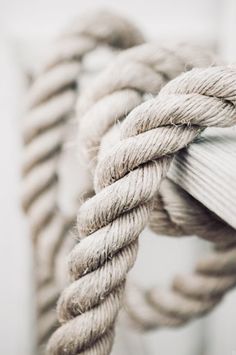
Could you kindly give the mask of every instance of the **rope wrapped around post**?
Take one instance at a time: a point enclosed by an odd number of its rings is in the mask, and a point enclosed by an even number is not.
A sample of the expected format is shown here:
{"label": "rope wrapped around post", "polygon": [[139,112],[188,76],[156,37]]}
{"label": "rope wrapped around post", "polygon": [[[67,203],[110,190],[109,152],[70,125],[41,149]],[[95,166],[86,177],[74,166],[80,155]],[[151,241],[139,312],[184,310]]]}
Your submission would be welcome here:
{"label": "rope wrapped around post", "polygon": [[[84,112],[84,116],[80,117],[80,126],[79,130],[80,140],[84,142],[83,153],[86,163],[94,170],[98,158],[97,154],[100,148],[100,144],[113,128],[114,124],[123,120],[133,107],[143,100],[148,93],[154,95],[169,79],[178,73],[197,65],[205,66],[214,63],[215,60],[210,52],[196,46],[181,44],[170,47],[161,47],[151,44],[145,44],[139,47],[131,49],[121,54],[114,64],[109,67],[78,100],[78,112]],[[158,194],[155,199],[154,208],[151,215],[150,226],[156,233],[175,236],[197,235],[204,239],[214,242],[218,247],[235,243],[235,230],[219,219],[185,192],[169,181],[163,181]],[[150,329],[150,320],[145,324],[137,319],[137,325],[142,328]],[[131,303],[135,304],[135,297],[127,296],[127,309],[131,308]],[[115,143],[118,137],[111,133],[110,142]],[[127,75],[130,69],[133,74]],[[145,308],[137,307],[137,311]],[[115,76],[119,71],[119,77]],[[142,77],[146,77],[143,83]],[[153,320],[153,315],[149,318]]]}
{"label": "rope wrapped around post", "polygon": [[[236,120],[235,102],[236,98],[236,68],[224,67],[215,67],[206,69],[196,69],[184,74],[173,80],[162,89],[157,97],[146,101],[130,112],[121,126],[121,140],[98,163],[95,173],[95,196],[83,204],[79,210],[77,226],[81,237],[86,237],[77,244],[70,255],[70,273],[74,282],[63,292],[58,304],[58,315],[62,326],[55,333],[48,344],[48,353],[53,354],[108,354],[112,348],[114,324],[123,300],[126,276],[135,261],[138,248],[138,236],[148,223],[153,206],[154,199],[167,172],[174,155],[197,138],[203,129],[209,126],[223,127],[235,124]],[[217,264],[217,255],[200,263],[192,275],[175,280],[170,291],[149,290],[147,297],[152,305],[156,316],[159,320],[156,325],[167,325],[166,317],[179,322],[209,311],[236,282],[235,270],[229,255],[224,254],[224,266]],[[144,76],[144,85],[149,80]],[[226,248],[223,253],[229,252]]]}

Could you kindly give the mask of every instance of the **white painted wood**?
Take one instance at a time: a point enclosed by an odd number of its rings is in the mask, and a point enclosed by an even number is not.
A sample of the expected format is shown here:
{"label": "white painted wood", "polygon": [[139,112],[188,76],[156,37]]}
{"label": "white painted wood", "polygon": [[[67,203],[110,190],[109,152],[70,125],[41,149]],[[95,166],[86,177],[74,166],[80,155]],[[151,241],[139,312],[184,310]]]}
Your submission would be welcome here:
{"label": "white painted wood", "polygon": [[209,129],[201,136],[199,140],[192,144],[186,149],[183,150],[176,156],[169,172],[169,177],[182,187],[203,204],[233,227],[236,228],[236,220],[235,216],[236,206],[236,127],[231,128]]}

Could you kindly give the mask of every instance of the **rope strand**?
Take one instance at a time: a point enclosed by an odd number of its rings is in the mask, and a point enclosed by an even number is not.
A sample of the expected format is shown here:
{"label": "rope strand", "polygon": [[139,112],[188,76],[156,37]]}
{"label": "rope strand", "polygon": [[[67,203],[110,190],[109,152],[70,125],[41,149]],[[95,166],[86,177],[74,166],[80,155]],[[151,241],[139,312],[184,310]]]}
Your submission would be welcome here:
{"label": "rope strand", "polygon": [[[123,302],[123,288],[128,271],[133,265],[137,253],[138,237],[144,226],[147,225],[155,196],[175,154],[194,140],[205,127],[212,126],[226,127],[236,123],[235,101],[236,97],[236,70],[225,66],[205,69],[196,69],[182,75],[172,81],[161,90],[159,96],[140,105],[130,113],[122,125],[121,132],[122,141],[113,147],[98,163],[95,174],[96,195],[82,205],[79,211],[77,224],[80,235],[86,236],[75,248],[70,257],[70,268],[73,284],[62,293],[58,306],[59,319],[66,323],[55,332],[48,345],[48,353],[53,354],[78,354],[88,349],[91,354],[96,345],[113,325]],[[202,275],[198,273],[174,282],[174,289],[161,293],[150,292],[150,300],[165,314],[183,317],[187,317],[208,311],[212,308],[213,299],[221,297],[235,282],[235,275],[224,278],[220,276]],[[195,307],[194,301],[199,298],[208,302],[204,309]],[[87,245],[87,259],[91,263],[83,262],[83,242]],[[139,219],[139,223],[131,224],[134,218]],[[101,349],[101,354],[108,354],[107,349]],[[145,215],[139,211],[143,206],[146,211]],[[84,288],[89,291],[84,298]],[[119,294],[115,301],[109,302]],[[110,345],[114,342],[111,337]]]}
{"label": "rope strand", "polygon": [[[58,200],[58,192],[60,181],[58,167],[63,145],[66,126],[73,116],[78,84],[84,71],[84,63],[87,56],[99,47],[106,46],[117,51],[143,42],[143,38],[139,30],[123,18],[108,12],[96,11],[77,19],[55,42],[41,69],[37,74],[30,89],[28,97],[28,113],[24,122],[23,135],[25,146],[25,154],[23,164],[23,192],[22,203],[30,223],[31,234],[35,249],[36,265],[37,293],[46,295],[48,289],[49,295],[38,301],[37,309],[39,321],[39,335],[38,342],[40,346],[45,340],[46,335],[50,333],[57,323],[54,305],[49,308],[50,290],[54,288],[54,300],[60,292],[62,284],[58,285],[55,267],[56,257],[62,247],[64,239],[69,237],[68,232],[75,220],[75,216],[65,216],[60,208]],[[67,255],[69,249],[63,252]],[[72,239],[70,246],[74,245]]]}

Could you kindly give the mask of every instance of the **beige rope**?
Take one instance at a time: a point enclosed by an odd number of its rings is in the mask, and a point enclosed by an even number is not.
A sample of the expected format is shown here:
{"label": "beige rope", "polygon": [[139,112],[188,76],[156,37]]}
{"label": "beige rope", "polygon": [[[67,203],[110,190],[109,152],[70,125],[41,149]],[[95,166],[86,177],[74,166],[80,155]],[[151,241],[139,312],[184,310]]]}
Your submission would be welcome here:
{"label": "beige rope", "polygon": [[[222,221],[183,190],[169,180],[169,183],[163,182],[154,204],[154,208],[149,226],[158,234],[177,236],[197,235],[205,239],[221,245],[227,245],[235,242],[235,230]],[[88,105],[84,119],[81,119],[79,132],[80,138],[84,143],[83,151],[84,155],[87,160],[91,159],[90,164],[94,168],[97,158],[98,151],[101,160],[102,154],[106,154],[113,145],[119,141],[119,126],[116,122],[122,121],[126,114],[138,103],[142,100],[141,92],[137,101],[131,99],[137,97],[140,92],[135,92],[135,88],[129,90],[129,95],[122,95],[122,92],[126,92],[126,89],[120,90],[106,96],[94,101],[91,107],[87,103],[100,94],[99,82],[104,84],[104,77],[107,76],[106,81],[108,83],[114,79],[115,72],[120,72],[119,79],[125,82],[126,76],[122,77],[120,61],[118,60],[107,70],[107,74],[102,73],[100,78],[90,86],[88,92],[83,93],[79,100],[79,107]],[[196,46],[185,44],[180,44],[167,48],[154,45],[146,44],[122,54],[122,58],[127,57],[127,53],[139,51],[145,49],[150,51],[146,58],[144,54],[141,62],[145,63],[145,59],[151,57],[155,56],[157,64],[155,70],[160,71],[166,80],[169,72],[173,73],[174,68],[179,68],[180,72],[182,64],[182,71],[188,69],[193,65],[205,65],[214,63],[214,59],[211,53]],[[138,70],[135,75],[140,75]],[[115,100],[115,94],[117,94],[117,100]],[[136,58],[133,55],[135,63]],[[113,75],[110,75],[112,70]]]}
{"label": "beige rope", "polygon": [[[222,274],[235,273],[235,255],[236,231],[219,218],[177,185],[169,179],[165,179],[161,184],[158,194],[155,197],[149,225],[157,234],[162,234],[172,236],[186,236],[197,235],[209,241],[214,242],[215,248],[221,252],[214,253],[199,262],[196,271],[204,262],[211,267],[215,261],[214,271]],[[128,322],[128,324],[143,331],[155,328],[161,326],[178,326],[183,324],[195,317],[198,317],[210,310],[221,300],[221,297],[215,299],[214,302],[191,302],[191,312],[187,317],[183,315],[178,317],[173,314],[169,314],[161,313],[161,309],[151,301],[150,294],[153,291],[146,291],[136,285],[129,283],[126,293],[124,305],[126,312],[123,316],[122,320]],[[105,136],[102,141],[99,156],[106,154],[111,147],[117,143],[119,135],[118,126],[114,126]],[[186,311],[187,304],[182,307]],[[180,307],[178,303],[176,307]]]}
{"label": "beige rope", "polygon": [[[213,58],[211,54],[195,46],[183,45],[179,45],[171,50],[167,48],[161,48],[155,45],[148,44],[128,51],[120,56],[120,58],[89,88],[87,95],[82,95],[79,101],[79,109],[87,110],[80,124],[80,138],[84,143],[84,155],[87,160],[87,164],[92,163],[92,167],[96,166],[97,154],[102,137],[110,128],[118,120],[122,120],[125,115],[136,105],[142,101],[142,94],[147,92],[142,88],[134,86],[142,76],[143,72],[151,68],[154,72],[150,74],[150,82],[151,80],[151,75],[156,78],[156,92],[160,88],[161,84],[168,80],[168,76],[174,76],[177,71],[176,67],[181,71],[194,65],[206,65],[213,62]],[[217,217],[202,206],[195,200],[172,184],[170,189],[170,184],[163,183],[161,187],[159,196],[155,201],[155,207],[151,219],[151,227],[157,233],[177,236],[182,235],[197,235],[218,244],[223,245],[235,243],[235,230],[231,228],[225,223],[217,219]],[[135,73],[131,76],[132,80],[126,75],[128,67],[136,69]],[[150,328],[150,320],[145,327],[142,321],[137,323],[138,327]],[[113,144],[118,139],[111,134],[110,140]],[[135,297],[128,296],[129,302],[135,303]],[[116,72],[119,72],[119,76],[116,82],[114,78]],[[158,81],[155,73],[162,73]],[[140,86],[144,82],[140,79]],[[153,61],[150,66],[150,57]],[[143,66],[136,67],[137,63]],[[153,90],[152,86],[149,90]],[[90,106],[93,101],[92,108]],[[138,317],[134,318],[138,321]],[[128,89],[130,85],[132,88]]]}
{"label": "beige rope", "polygon": [[[230,226],[209,210],[170,179],[166,178],[161,184],[158,192],[154,199],[153,208],[150,221],[149,226],[157,235],[165,235],[174,237],[189,236],[197,236],[214,243],[216,248],[227,248],[236,242],[236,230]],[[119,142],[120,136],[120,125],[115,125],[108,131],[102,139],[99,151],[98,160],[101,160],[103,156],[107,154],[112,147]]]}
{"label": "beige rope", "polygon": [[76,20],[72,26],[57,40],[42,68],[31,86],[28,98],[28,114],[24,122],[24,128],[23,132],[25,145],[23,168],[23,205],[29,219],[32,237],[35,245],[38,302],[38,343],[42,344],[56,326],[55,303],[61,288],[55,285],[55,259],[76,217],[64,215],[58,203],[58,190],[59,186],[58,163],[63,144],[66,124],[73,115],[75,101],[77,94],[77,81],[83,71],[84,58],[99,46],[107,45],[111,48],[123,49],[143,42],[143,37],[134,26],[124,19],[111,13],[102,11],[92,13]]}
{"label": "beige rope", "polygon": [[[134,73],[136,79],[132,76],[133,82],[137,81],[144,71],[154,67],[156,73],[161,73],[160,79],[155,82],[157,92],[159,84],[166,82],[169,76],[173,76],[179,71],[190,69],[192,65],[206,65],[214,62],[211,54],[197,47],[184,44],[180,44],[171,48],[164,48],[153,45],[147,44],[129,51],[121,56],[123,60],[117,60],[110,69],[108,69],[106,74],[102,74],[102,81],[98,78],[97,83],[90,87],[87,95],[81,95],[79,102],[79,109],[83,108],[86,112],[86,105],[95,100],[94,106],[87,108],[88,111],[85,116],[80,125],[80,138],[84,143],[84,154],[87,159],[86,165],[92,162],[92,168],[96,163],[97,157],[96,157],[102,137],[112,125],[118,120],[122,120],[123,117],[142,100],[142,93],[132,89],[127,89],[130,83],[127,78],[127,65],[137,70]],[[235,238],[235,231],[224,223],[219,221],[210,212],[206,213],[206,209],[200,207],[198,215],[195,211],[199,204],[193,198],[191,205],[186,193],[178,191],[182,198],[177,193],[173,194],[173,186],[172,193],[168,194],[168,189],[166,189],[166,203],[168,205],[166,210],[160,198],[156,199],[155,209],[152,215],[151,226],[156,232],[175,235],[188,235],[196,234],[206,239],[218,242],[222,240],[222,232],[228,231],[228,242],[232,244],[232,238]],[[114,77],[116,72],[120,72],[117,85],[117,91],[110,93],[104,98],[100,98],[101,92],[104,88],[99,84],[101,82],[106,84],[107,92],[114,89]],[[135,325],[143,328],[144,324],[139,322]],[[115,138],[111,135],[110,140],[114,145]],[[150,66],[150,58],[152,58],[155,65]],[[129,297],[134,305],[135,303],[135,297]],[[170,218],[169,214],[173,215],[174,224]],[[183,213],[183,206],[186,206],[186,213]],[[144,328],[149,328],[150,320]],[[121,90],[122,84],[126,88]],[[101,99],[96,101],[97,96]],[[138,70],[135,66],[139,64]],[[134,318],[138,321],[138,317]],[[226,240],[223,241],[225,245]],[[131,296],[133,292],[131,289]]]}
{"label": "beige rope", "polygon": [[[85,107],[89,106],[89,102],[95,101],[95,104],[89,109],[80,125],[80,137],[84,144],[84,152],[87,157],[87,165],[90,159],[93,167],[96,162],[96,157],[102,137],[107,131],[118,119],[120,120],[136,105],[142,100],[141,93],[130,89],[119,90],[121,86],[128,87],[126,75],[121,75],[127,71],[122,69],[126,66],[118,60],[111,68],[107,70],[107,74],[102,74],[102,79],[98,78],[97,83],[89,88],[87,95],[82,95],[79,101],[80,105]],[[197,235],[218,244],[226,244],[235,243],[235,230],[231,228],[225,223],[221,221],[214,215],[183,191],[172,184],[172,186],[163,183],[160,190],[160,194],[155,201],[155,206],[151,220],[151,227],[157,233],[177,236],[180,235]],[[149,58],[154,58],[156,64],[155,71],[162,74],[161,79],[167,81],[168,75],[176,75],[172,72],[178,67],[180,71],[195,65],[205,65],[209,63],[213,63],[213,58],[210,54],[197,47],[182,44],[171,50],[167,48],[158,48],[158,46],[144,45],[137,49],[127,51],[134,54],[139,53],[139,56],[133,55],[133,63],[128,62],[128,65],[134,67],[137,63],[148,64]],[[133,291],[128,289],[126,307],[128,311],[132,308],[132,319],[136,321],[136,326],[147,329],[151,327],[149,323],[153,324],[153,310],[149,319],[146,323],[142,320],[146,315],[139,314],[135,318],[133,313],[135,309],[141,310],[146,308],[144,304],[143,307],[135,307],[136,302],[136,298],[132,297]],[[106,83],[107,93],[114,85],[114,77],[116,72],[119,72],[118,84],[117,91],[102,98],[98,96],[104,88],[100,88],[99,83]],[[137,77],[141,77],[143,68],[135,71]],[[122,58],[127,57],[130,61],[130,56],[125,53]],[[156,80],[157,89],[160,84],[160,80]],[[112,135],[109,141],[114,142],[115,140]],[[97,96],[101,99],[96,101]],[[148,302],[145,296],[144,301]]]}
{"label": "beige rope", "polygon": [[154,207],[150,223],[150,228],[156,233],[162,235],[162,234],[172,236],[198,236],[208,241],[214,242],[218,248],[228,247],[236,242],[236,231],[195,199],[185,191],[169,179],[165,179],[161,184],[159,192],[156,197],[154,203]]}
{"label": "beige rope", "polygon": [[81,118],[79,132],[80,140],[83,144],[83,156],[85,163],[89,165],[93,168],[96,166],[96,158],[102,138],[113,125],[121,120],[135,107],[151,95],[156,95],[163,86],[169,81],[184,71],[188,70],[195,67],[203,67],[212,65],[218,62],[212,52],[195,45],[190,45],[186,43],[178,43],[168,47],[160,46],[154,44],[145,44],[126,51],[120,55],[92,84],[83,94],[77,102],[77,110],[78,114]]}
{"label": "beige rope", "polygon": [[[142,330],[147,330],[162,326],[177,326],[182,325],[194,318],[201,316],[208,312],[221,301],[223,294],[227,292],[231,287],[235,286],[236,258],[236,247],[235,243],[236,231],[221,220],[206,208],[194,199],[169,179],[165,179],[162,183],[158,194],[155,199],[153,212],[151,216],[150,226],[157,233],[165,234],[173,236],[196,235],[215,243],[216,250],[209,255],[199,260],[195,268],[195,274],[191,275],[175,277],[172,283],[173,292],[164,292],[159,288],[155,288],[148,290],[141,289],[135,285],[129,285],[125,295],[125,309],[130,319],[126,320],[132,325]],[[191,283],[195,283],[199,290],[197,295],[191,294],[191,298],[186,294],[179,296],[179,284],[183,279],[191,290]],[[202,282],[202,284],[197,286],[197,282]],[[180,292],[184,292],[182,288]]]}
{"label": "beige rope", "polygon": [[[106,338],[111,346],[113,339],[108,337],[106,333],[112,329],[122,303],[124,285],[127,273],[135,261],[137,250],[137,242],[139,234],[148,222],[154,198],[162,180],[166,175],[174,154],[194,140],[206,126],[228,126],[235,124],[236,76],[235,68],[218,67],[206,69],[196,69],[177,78],[164,87],[157,98],[149,100],[136,108],[127,117],[122,127],[122,138],[98,164],[95,177],[96,196],[84,203],[78,214],[78,229],[81,236],[87,236],[74,249],[70,256],[70,271],[74,282],[63,292],[58,305],[59,321],[64,324],[56,331],[47,348],[50,354],[72,354],[85,353],[108,354],[111,348],[99,346]],[[150,292],[150,298],[163,313],[184,316],[182,311],[185,303],[185,317],[196,312],[194,300],[201,298],[207,311],[212,306],[213,300],[218,299],[235,283],[235,275],[213,275],[213,270],[197,269],[198,273],[174,283],[174,289],[156,301],[156,292]]]}

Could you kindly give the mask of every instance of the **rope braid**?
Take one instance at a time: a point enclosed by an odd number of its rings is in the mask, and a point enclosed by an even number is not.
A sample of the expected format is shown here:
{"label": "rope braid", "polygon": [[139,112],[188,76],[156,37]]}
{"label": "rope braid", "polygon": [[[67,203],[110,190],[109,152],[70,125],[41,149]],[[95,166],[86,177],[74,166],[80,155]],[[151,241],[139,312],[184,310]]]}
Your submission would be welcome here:
{"label": "rope braid", "polygon": [[[86,163],[94,170],[101,141],[104,136],[113,125],[122,120],[126,115],[147,98],[146,95],[151,95],[155,96],[166,83],[184,71],[197,67],[203,67],[215,64],[216,60],[212,53],[198,46],[191,45],[184,43],[180,43],[167,47],[161,47],[155,44],[146,44],[127,50],[118,57],[92,84],[83,94],[77,102],[77,115],[81,118],[79,132],[80,139],[83,144],[82,152]],[[115,74],[119,72],[119,76]]]}
{"label": "rope braid", "polygon": [[[125,63],[119,60],[102,75],[102,80],[90,87],[87,94],[82,95],[79,102],[79,110],[85,111],[84,117],[80,122],[80,137],[84,144],[84,155],[87,160],[86,166],[90,164],[93,170],[96,164],[99,148],[103,135],[107,136],[111,130],[112,125],[121,119],[143,100],[141,89],[135,90],[130,88],[130,76],[127,80]],[[235,243],[235,230],[222,221],[175,184],[169,180],[165,180],[161,185],[159,193],[155,200],[150,222],[151,229],[158,234],[162,234],[176,236],[197,235],[207,240],[217,243],[218,247]],[[162,74],[156,82],[156,87],[153,93],[158,91],[161,86],[171,77],[182,71],[195,65],[206,65],[214,62],[211,54],[197,47],[181,44],[171,50],[167,48],[161,48],[148,44],[128,51],[120,56],[123,59],[132,59],[132,63],[128,62],[129,68],[135,67],[135,75],[141,78],[145,69],[140,65],[137,70],[137,64],[148,62],[152,58],[157,63],[154,67],[156,72]],[[153,311],[150,306],[144,304],[149,302],[148,298],[142,295],[143,290],[139,290],[140,295],[137,295],[138,290],[137,286],[132,286],[130,291],[128,287],[126,301],[126,309],[136,327],[148,329],[160,323],[159,318],[153,316]],[[115,72],[119,72],[119,83],[114,83]],[[162,320],[163,324],[171,324],[170,318]],[[143,303],[136,307],[136,298]],[[110,141],[114,144],[116,137],[111,136]],[[180,324],[174,318],[173,325]],[[101,98],[101,89],[106,96]],[[132,297],[135,289],[136,297]],[[133,81],[139,82],[131,76]],[[100,82],[104,84],[100,89]],[[151,84],[149,90],[153,90]]]}
{"label": "rope braid", "polygon": [[[80,138],[84,144],[84,157],[88,159],[86,165],[90,165],[93,171],[96,164],[100,143],[104,141],[104,135],[108,136],[109,132],[113,130],[112,125],[121,119],[143,100],[142,93],[156,93],[170,77],[174,77],[177,73],[196,65],[206,65],[214,62],[212,55],[198,47],[181,44],[172,49],[159,47],[154,45],[146,44],[122,54],[118,60],[99,78],[85,94],[80,97],[78,110],[86,113],[80,122]],[[158,195],[155,199],[150,222],[150,226],[156,233],[175,236],[197,235],[218,245],[229,245],[235,243],[235,230],[219,219],[190,196],[171,182],[163,181]],[[153,318],[152,310],[146,325],[139,314],[137,318],[132,317],[136,322],[139,328],[149,328]],[[146,307],[135,307],[135,297],[132,297],[133,291],[131,290],[126,303],[134,303],[133,310],[142,310]],[[151,83],[148,89],[144,90],[142,78],[145,71],[147,81]],[[150,68],[155,68],[155,72],[150,73],[148,78],[147,73]],[[117,138],[111,135],[110,140],[113,145]],[[130,68],[135,68],[133,73],[127,77]],[[114,78],[116,72],[120,72],[116,82]],[[153,82],[152,77],[155,77],[155,88]],[[136,82],[140,85],[135,87]],[[130,309],[132,305],[125,308]],[[127,293],[129,295],[129,287]]]}
{"label": "rope braid", "polygon": [[[138,236],[147,224],[153,204],[153,200],[162,180],[166,175],[174,154],[194,140],[205,127],[212,126],[223,127],[235,124],[236,76],[235,69],[226,66],[206,69],[196,69],[173,80],[162,89],[158,97],[141,104],[129,114],[122,126],[122,138],[98,164],[95,175],[95,183],[96,195],[84,203],[79,211],[77,224],[80,235],[85,237],[73,250],[70,256],[70,271],[73,282],[63,293],[58,304],[59,321],[64,324],[55,332],[48,345],[49,354],[73,354],[84,353],[108,354],[112,345],[113,337],[109,338],[107,333],[113,330],[118,311],[122,304],[126,275],[135,262],[138,248]],[[234,273],[227,277],[217,274],[213,276],[208,266],[204,270],[197,268],[197,272],[186,279],[182,278],[175,282],[170,294],[178,297],[173,300],[192,301],[201,298],[209,303],[206,309],[212,308],[212,297],[222,295],[236,282]],[[163,302],[160,306],[162,313],[175,314],[168,306],[173,305],[167,297],[162,298]],[[100,344],[106,339],[110,345],[101,349]],[[186,310],[192,309],[186,306]]]}
{"label": "rope braid", "polygon": [[[184,236],[197,236],[214,243],[217,253],[213,253],[199,262],[197,267],[201,267],[201,263],[207,263],[211,260],[215,261],[218,273],[227,273],[228,268],[234,274],[235,266],[235,237],[236,231],[186,192],[172,181],[167,178],[162,181],[159,191],[154,198],[153,209],[150,218],[149,227],[157,234],[159,234],[177,237]],[[138,330],[146,331],[161,326],[168,326],[174,327],[182,325],[195,317],[201,316],[205,313],[210,310],[210,303],[202,304],[201,299],[197,305],[192,302],[192,307],[195,307],[195,311],[191,310],[189,317],[177,317],[172,314],[162,314],[160,310],[156,311],[149,297],[150,291],[147,292],[135,284],[129,282],[125,295],[124,304],[124,309],[122,321],[124,321]],[[99,158],[115,145],[119,137],[119,126],[115,126],[106,134],[102,141],[99,153]],[[220,297],[212,303],[212,309],[221,299]],[[208,309],[205,308],[209,305]]]}
{"label": "rope braid", "polygon": [[[159,190],[154,199],[153,206],[149,226],[157,235],[163,235],[176,237],[189,236],[197,236],[201,238],[214,243],[216,248],[228,248],[235,243],[236,230],[230,226],[189,194],[174,182],[167,177],[161,184]],[[119,125],[115,125],[109,130],[102,139],[98,156],[98,161],[102,159],[103,155],[106,155],[109,151],[120,139],[120,134]]]}
{"label": "rope braid", "polygon": [[[231,250],[218,251],[211,256],[208,262],[208,258],[204,259],[197,265],[194,277],[192,275],[185,277],[175,278],[173,282],[172,291],[168,293],[155,289],[148,292],[146,297],[157,311],[155,323],[153,319],[155,314],[153,311],[151,315],[152,324],[146,327],[182,324],[192,318],[203,314],[211,309],[214,305],[218,303],[226,291],[235,285],[235,262],[234,264],[235,251],[233,246]],[[133,136],[138,133],[140,137],[145,139],[144,133],[148,130],[155,135],[154,130],[162,115],[166,117],[170,116],[174,123],[182,125],[188,123],[189,116],[192,112],[190,108],[197,108],[195,112],[196,118],[190,116],[192,125],[196,125],[200,120],[206,125],[213,125],[212,121],[218,126],[230,125],[234,123],[235,116],[234,101],[226,91],[231,102],[223,101],[219,92],[229,88],[234,93],[234,71],[228,68],[225,71],[225,78],[221,72],[222,78],[220,82],[220,75],[212,76],[209,86],[212,85],[214,79],[219,86],[218,92],[209,92],[203,87],[203,94],[211,96],[211,108],[208,101],[204,106],[205,95],[199,105],[194,106],[193,101],[193,97],[191,90],[197,82],[198,77],[193,75],[191,82],[186,84],[186,91],[178,91],[178,80],[173,90],[173,97],[170,91],[170,99],[172,99],[172,107],[166,101],[166,105],[171,111],[166,112],[166,108],[162,108],[162,95],[159,99],[157,109],[155,112],[155,101],[149,101],[140,111],[136,110],[133,117],[130,114],[129,121],[130,125],[126,125],[124,131],[128,135]],[[119,179],[123,176],[122,167],[125,163],[120,161],[116,162],[116,158],[124,156],[129,160],[130,155],[126,154],[131,145],[134,152],[139,149],[136,159],[140,159],[145,160],[143,147],[149,145],[153,146],[152,134],[149,134],[149,138],[143,146],[142,138],[138,141],[136,146],[134,140],[129,140],[129,144],[125,145],[122,140],[122,147],[117,145],[115,150],[106,159],[106,163],[111,160],[113,164],[107,167],[105,163],[99,179],[103,180],[110,176],[116,181],[118,178],[115,174],[119,173]],[[177,102],[177,94],[182,94],[181,100],[186,100],[185,107],[181,101]],[[232,81],[229,81],[229,86],[224,83],[223,79],[227,80],[232,72]],[[233,242],[233,234],[231,233],[224,242]],[[140,312],[141,307],[135,307],[135,313]],[[195,96],[200,101],[201,97],[197,96],[198,92],[196,88]],[[159,141],[163,145],[163,137],[158,137]],[[127,172],[135,168],[131,166],[128,166]],[[105,181],[104,187],[111,183],[105,180]],[[213,97],[217,95],[218,101]],[[132,160],[131,165],[135,158],[131,157]],[[207,224],[203,227],[207,230]],[[153,124],[152,119],[157,121]],[[118,151],[123,153],[119,156]],[[181,114],[181,121],[178,121]],[[176,204],[176,194],[174,197]],[[186,117],[183,115],[186,111]],[[188,94],[184,97],[185,92]],[[161,93],[165,92],[165,88]],[[179,81],[182,84],[180,77]]]}
{"label": "rope braid", "polygon": [[87,16],[79,18],[56,42],[42,68],[31,86],[28,98],[28,114],[24,122],[23,134],[25,146],[23,166],[23,207],[29,219],[34,246],[36,262],[38,326],[39,330],[38,343],[42,344],[56,326],[56,316],[53,308],[61,290],[56,286],[55,273],[55,259],[75,219],[75,215],[69,216],[62,212],[58,203],[58,191],[59,185],[58,164],[63,145],[65,129],[68,121],[72,118],[77,94],[78,80],[83,70],[83,63],[86,56],[98,47],[105,45],[116,50],[123,49],[143,42],[143,38],[139,31],[125,19],[105,11],[91,13]]}

